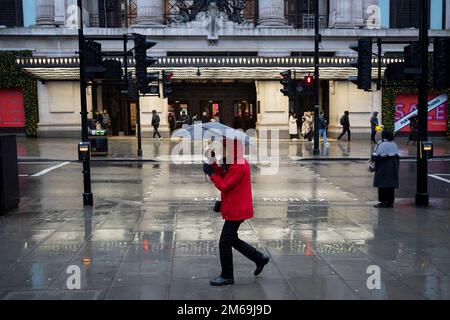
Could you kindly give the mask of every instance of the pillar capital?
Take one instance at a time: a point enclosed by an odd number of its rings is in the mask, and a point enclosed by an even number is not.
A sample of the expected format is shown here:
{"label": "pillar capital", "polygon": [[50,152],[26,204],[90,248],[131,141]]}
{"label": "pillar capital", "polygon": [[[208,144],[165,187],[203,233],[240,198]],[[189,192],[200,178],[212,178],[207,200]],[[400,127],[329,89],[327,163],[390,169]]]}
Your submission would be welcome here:
{"label": "pillar capital", "polygon": [[163,15],[164,11],[164,0],[137,0],[137,15],[136,22],[138,26],[159,26],[164,24],[164,19]]}
{"label": "pillar capital", "polygon": [[258,24],[261,26],[283,26],[287,24],[284,14],[284,0],[259,0],[259,15]]}

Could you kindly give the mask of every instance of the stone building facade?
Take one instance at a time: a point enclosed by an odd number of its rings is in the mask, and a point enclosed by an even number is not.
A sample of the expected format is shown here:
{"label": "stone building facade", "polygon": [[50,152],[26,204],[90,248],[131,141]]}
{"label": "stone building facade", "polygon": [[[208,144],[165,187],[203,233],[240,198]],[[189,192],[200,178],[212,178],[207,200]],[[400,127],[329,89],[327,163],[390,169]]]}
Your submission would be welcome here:
{"label": "stone building facade", "polygon": [[[177,116],[185,109],[191,117],[195,114],[200,118],[205,109],[211,116],[218,112],[222,122],[237,127],[263,129],[278,129],[287,137],[289,108],[300,114],[313,109],[312,98],[301,96],[292,105],[280,91],[279,73],[287,69],[295,70],[296,78],[300,79],[313,72],[312,54],[314,50],[314,1],[298,0],[197,1],[157,0],[84,1],[83,20],[85,36],[118,36],[135,32],[145,35],[148,40],[156,41],[157,45],[148,51],[148,55],[159,58],[160,62],[150,68],[154,71],[169,70],[174,72],[174,94],[168,99],[141,96],[140,101],[144,136],[150,136],[151,110],[156,109],[161,118],[161,132],[167,136],[169,132],[168,113],[173,112]],[[39,118],[38,136],[79,136],[80,114],[77,56],[78,45],[75,0],[35,0],[35,6],[23,9],[35,10],[35,23],[29,27],[11,26],[0,28],[0,50],[32,49],[34,58],[22,62],[24,70],[38,79]],[[365,36],[411,41],[418,37],[417,28],[381,27],[381,0],[320,0],[319,10],[322,39],[321,50],[321,86],[320,103],[329,121],[330,135],[336,135],[340,130],[339,119],[345,110],[350,110],[354,135],[367,136],[369,131],[369,119],[372,112],[381,110],[381,91],[377,91],[374,81],[372,93],[359,90],[346,79],[357,72],[347,64],[355,54],[348,45]],[[132,134],[135,123],[135,106],[126,102],[120,95],[120,88],[98,83],[87,89],[89,109],[107,109],[114,119],[114,134]],[[450,1],[442,1],[442,29],[430,31],[431,36],[450,36]],[[123,50],[122,41],[100,41],[105,53]],[[402,52],[402,45],[385,45],[384,51]]]}

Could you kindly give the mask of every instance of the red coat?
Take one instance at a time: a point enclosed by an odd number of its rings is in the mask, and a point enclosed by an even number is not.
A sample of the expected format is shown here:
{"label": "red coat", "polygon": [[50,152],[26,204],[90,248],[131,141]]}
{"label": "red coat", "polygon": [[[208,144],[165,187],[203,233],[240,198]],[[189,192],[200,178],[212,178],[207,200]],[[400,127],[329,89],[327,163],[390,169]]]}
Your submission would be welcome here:
{"label": "red coat", "polygon": [[251,187],[251,174],[250,167],[247,161],[243,160],[229,165],[226,172],[216,164],[213,164],[215,174],[211,176],[211,179],[214,184],[221,192],[221,211],[222,215],[225,220],[237,221],[250,219],[253,218],[252,192]]}

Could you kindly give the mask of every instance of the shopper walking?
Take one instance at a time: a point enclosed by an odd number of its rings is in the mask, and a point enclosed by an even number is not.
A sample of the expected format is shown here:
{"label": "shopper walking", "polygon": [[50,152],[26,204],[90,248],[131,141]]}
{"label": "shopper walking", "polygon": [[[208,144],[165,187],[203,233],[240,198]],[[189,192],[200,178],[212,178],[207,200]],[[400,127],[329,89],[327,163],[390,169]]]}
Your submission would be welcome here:
{"label": "shopper walking", "polygon": [[371,118],[370,117],[371,133],[371,142],[375,144],[377,143],[375,138],[377,131],[377,127],[379,126],[378,113],[379,112],[373,112],[373,114]]}
{"label": "shopper walking", "polygon": [[378,197],[379,203],[374,207],[379,208],[389,208],[393,207],[395,199],[395,189],[399,187],[399,150],[396,144],[393,142],[394,138],[393,132],[385,129],[382,133],[382,139],[378,144],[371,158],[375,165],[375,173],[373,186],[378,189]]}
{"label": "shopper walking", "polygon": [[105,108],[103,111],[103,120],[102,118],[103,129],[105,129],[106,130],[110,128],[111,120],[110,122],[110,117],[107,110]]}
{"label": "shopper walking", "polygon": [[414,116],[414,117],[410,119],[410,131],[407,143],[408,146],[411,141],[413,142],[413,145],[415,145],[417,140],[417,135],[418,125],[417,116]]}
{"label": "shopper walking", "polygon": [[298,126],[297,122],[298,120],[296,114],[292,111],[291,110],[289,117],[289,129],[290,139],[293,140],[297,140],[298,138]]}
{"label": "shopper walking", "polygon": [[251,185],[251,172],[249,164],[245,159],[243,153],[243,147],[242,143],[236,140],[224,140],[223,144],[225,157],[222,165],[204,163],[203,170],[210,178],[214,184],[221,192],[221,213],[225,221],[223,227],[219,243],[220,262],[222,269],[220,276],[210,281],[210,285],[219,286],[234,284],[234,277],[232,247],[256,264],[256,268],[254,272],[255,276],[259,275],[262,271],[264,267],[269,261],[269,257],[260,252],[249,244],[238,238],[238,230],[241,224],[246,220],[253,218],[252,192]]}
{"label": "shopper walking", "polygon": [[302,118],[303,123],[302,124],[302,134],[304,138],[305,139],[306,139],[310,142],[312,141],[313,133],[313,118],[310,112],[304,112],[304,114]]}
{"label": "shopper walking", "polygon": [[159,139],[163,139],[162,138],[158,130],[160,122],[160,118],[158,114],[157,115],[156,110],[152,110],[152,120],[151,124],[152,124],[154,130],[153,135],[153,137],[154,139],[157,134],[159,138]]}
{"label": "shopper walking", "polygon": [[341,134],[337,139],[340,140],[347,132],[348,136],[348,140],[350,143],[351,139],[350,123],[349,116],[349,111],[345,111],[343,116],[340,119],[340,123],[343,128],[343,130]]}
{"label": "shopper walking", "polygon": [[319,121],[319,137],[322,137],[323,135],[323,140],[324,146],[328,146],[327,137],[327,132],[326,134],[328,124],[326,118],[325,120],[325,115],[323,111],[320,112]]}

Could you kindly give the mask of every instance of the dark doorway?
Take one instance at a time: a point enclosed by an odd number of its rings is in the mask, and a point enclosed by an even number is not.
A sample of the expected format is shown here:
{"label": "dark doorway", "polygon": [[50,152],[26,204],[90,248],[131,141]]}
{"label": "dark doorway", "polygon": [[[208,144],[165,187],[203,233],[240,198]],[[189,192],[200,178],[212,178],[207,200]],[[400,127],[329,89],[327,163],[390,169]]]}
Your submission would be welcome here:
{"label": "dark doorway", "polygon": [[[294,106],[294,112],[296,112],[300,123],[304,112],[314,112],[314,95],[298,95],[295,101]],[[320,80],[320,104],[321,110],[323,110],[326,118],[329,123],[329,80]]]}
{"label": "dark doorway", "polygon": [[199,122],[202,118],[203,111],[207,113],[208,121],[215,117],[220,122],[231,127],[246,129],[255,128],[256,122],[256,90],[254,82],[202,82],[182,82],[174,83],[174,92],[169,99],[169,110],[173,110],[176,117],[179,117],[181,111],[186,110],[190,120],[196,114]]}
{"label": "dark doorway", "polygon": [[110,116],[111,124],[111,131],[112,135],[129,135],[133,134],[133,129],[134,124],[133,119],[133,112],[135,117],[135,111],[133,111],[133,104],[129,103],[121,93],[121,87],[117,85],[103,84],[102,88],[102,92],[103,108],[107,110]]}

